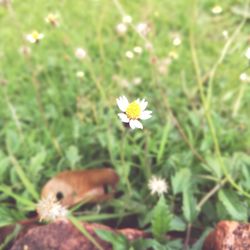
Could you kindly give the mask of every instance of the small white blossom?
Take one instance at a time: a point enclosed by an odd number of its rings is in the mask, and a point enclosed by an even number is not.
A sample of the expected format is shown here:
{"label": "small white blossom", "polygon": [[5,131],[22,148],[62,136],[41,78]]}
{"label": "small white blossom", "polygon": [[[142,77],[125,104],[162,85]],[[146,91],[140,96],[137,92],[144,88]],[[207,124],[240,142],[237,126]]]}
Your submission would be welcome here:
{"label": "small white blossom", "polygon": [[26,40],[31,43],[38,43],[40,40],[44,38],[44,34],[40,33],[36,31],[34,31],[26,36]]}
{"label": "small white blossom", "polygon": [[86,58],[87,54],[87,52],[82,48],[76,48],[75,51],[75,55],[77,59],[82,60]]}
{"label": "small white blossom", "polygon": [[46,16],[45,21],[45,22],[53,26],[58,27],[60,25],[59,18],[59,14],[55,13],[50,13]]}
{"label": "small white blossom", "polygon": [[141,54],[143,51],[141,47],[137,46],[133,48],[133,51],[138,54]]}
{"label": "small white blossom", "polygon": [[153,49],[153,44],[149,42],[146,42],[145,47],[146,50],[148,51],[152,51]]}
{"label": "small white blossom", "polygon": [[128,24],[132,23],[132,17],[127,15],[125,16],[123,16],[122,21],[124,23]]}
{"label": "small white blossom", "polygon": [[134,85],[140,85],[142,81],[143,80],[139,77],[135,77],[132,81]]}
{"label": "small white blossom", "polygon": [[148,102],[143,99],[142,100],[138,99],[137,100],[130,103],[129,103],[128,99],[124,96],[122,96],[116,99],[118,107],[123,112],[118,114],[119,117],[123,123],[128,123],[131,128],[133,129],[138,128],[143,129],[143,125],[142,124],[139,120],[146,120],[152,117],[152,111],[146,110],[146,108],[148,104]]}
{"label": "small white blossom", "polygon": [[40,219],[40,221],[54,221],[59,219],[63,219],[67,217],[68,211],[65,207],[63,207],[60,203],[56,201],[56,198],[52,195],[50,195],[45,198],[41,199],[38,203],[36,207],[36,209]]}
{"label": "small white blossom", "polygon": [[134,53],[131,51],[126,51],[125,56],[129,59],[133,59],[134,57]]}
{"label": "small white blossom", "polygon": [[249,60],[250,60],[250,47],[248,47],[245,53],[246,58]]}
{"label": "small white blossom", "polygon": [[151,192],[151,196],[152,195],[156,194],[161,195],[165,193],[167,193],[168,189],[167,183],[166,183],[165,179],[159,178],[161,177],[152,176],[149,181],[148,183],[148,187]]}
{"label": "small white blossom", "polygon": [[239,79],[243,82],[250,82],[250,77],[247,73],[243,72],[245,73],[241,73]]}
{"label": "small white blossom", "polygon": [[120,23],[116,26],[116,30],[117,34],[121,36],[126,34],[128,29],[126,24],[122,23]]}
{"label": "small white blossom", "polygon": [[225,39],[228,39],[229,35],[229,34],[227,30],[223,30],[222,35]]}
{"label": "small white blossom", "polygon": [[182,42],[181,37],[179,36],[175,36],[172,41],[173,45],[175,46],[179,46]]}
{"label": "small white blossom", "polygon": [[223,11],[222,7],[218,5],[214,6],[211,10],[212,13],[216,15],[218,15],[222,13]]}
{"label": "small white blossom", "polygon": [[140,35],[145,36],[149,33],[150,29],[149,25],[146,23],[139,23],[138,25],[137,23],[136,30]]}
{"label": "small white blossom", "polygon": [[82,71],[77,71],[76,73],[76,77],[80,79],[84,77],[85,75],[86,74]]}

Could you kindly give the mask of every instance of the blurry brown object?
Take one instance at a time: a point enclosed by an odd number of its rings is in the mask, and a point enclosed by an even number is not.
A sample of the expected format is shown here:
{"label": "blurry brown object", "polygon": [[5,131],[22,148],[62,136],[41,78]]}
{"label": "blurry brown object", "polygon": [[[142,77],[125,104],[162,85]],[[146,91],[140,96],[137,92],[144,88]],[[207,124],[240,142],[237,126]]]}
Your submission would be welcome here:
{"label": "blurry brown object", "polygon": [[215,229],[208,235],[205,241],[203,246],[203,250],[245,250],[250,249],[250,224],[248,223],[241,223],[233,221],[222,221],[217,224]]}
{"label": "blurry brown object", "polygon": [[119,179],[118,175],[116,173],[113,169],[107,168],[101,169],[90,169],[86,170],[66,171],[60,173],[56,176],[47,182],[43,188],[41,194],[42,198],[45,198],[51,195],[55,196],[60,203],[65,207],[69,207],[81,202],[99,202],[104,201],[112,197]]}
{"label": "blurry brown object", "polygon": [[[68,221],[58,221],[47,225],[39,226],[32,228],[23,236],[18,239],[12,247],[11,250],[22,250],[26,249],[31,250],[43,250],[47,249],[54,250],[96,250],[97,248],[79,231]],[[83,225],[88,232],[98,243],[102,246],[103,250],[112,250],[112,246],[108,243],[100,239],[95,233],[96,229],[111,231],[116,234],[122,234],[130,240],[134,240],[142,237],[146,237],[146,234],[142,231],[134,229],[113,230],[109,227],[99,224],[92,224],[84,223]]]}

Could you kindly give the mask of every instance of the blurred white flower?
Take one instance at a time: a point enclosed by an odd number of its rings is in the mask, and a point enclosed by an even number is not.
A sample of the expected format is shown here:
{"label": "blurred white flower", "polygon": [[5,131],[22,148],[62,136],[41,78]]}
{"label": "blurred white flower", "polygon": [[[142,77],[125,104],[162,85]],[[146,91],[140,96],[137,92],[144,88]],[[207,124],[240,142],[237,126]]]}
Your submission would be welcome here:
{"label": "blurred white flower", "polygon": [[[176,60],[176,58],[177,60],[179,56],[177,52],[175,51],[170,51],[168,55],[169,55],[170,59]],[[169,64],[169,60],[165,61],[167,63],[165,64]]]}
{"label": "blurred white flower", "polygon": [[222,7],[218,5],[215,5],[211,10],[212,13],[216,15],[218,15],[222,13],[223,11]]}
{"label": "blurred white flower", "polygon": [[86,58],[87,54],[87,52],[82,48],[76,48],[75,50],[75,54],[76,58],[79,58],[77,59],[82,60]]}
{"label": "blurred white flower", "polygon": [[243,72],[242,74],[241,72],[239,79],[243,82],[250,82],[250,77],[247,73]]}
{"label": "blurred white flower", "polygon": [[167,193],[168,189],[167,183],[166,183],[165,179],[159,178],[161,177],[152,176],[149,181],[148,183],[148,187],[151,192],[151,196],[152,195],[156,194],[161,195],[165,193]]}
{"label": "blurred white flower", "polygon": [[172,41],[173,45],[175,46],[179,46],[182,42],[181,37],[179,36],[175,36]]}
{"label": "blurred white flower", "polygon": [[31,48],[27,46],[23,46],[19,48],[19,53],[24,56],[27,57],[29,57],[31,54]]}
{"label": "blurred white flower", "polygon": [[250,60],[250,47],[248,47],[245,53],[246,58],[249,60]]}
{"label": "blurred white flower", "polygon": [[139,120],[146,120],[150,118],[151,118],[152,111],[146,110],[145,110],[148,104],[143,98],[142,100],[138,99],[130,103],[129,103],[128,99],[124,96],[122,96],[116,99],[118,107],[119,107],[122,112],[122,113],[117,114],[123,123],[128,123],[131,128],[134,129],[136,128],[143,129],[143,125],[142,124]]}
{"label": "blurred white flower", "polygon": [[126,24],[122,23],[120,23],[116,26],[116,30],[117,34],[121,36],[126,34],[128,29]]}
{"label": "blurred white flower", "polygon": [[123,16],[122,21],[124,23],[128,24],[132,23],[132,17],[127,15],[125,16]]}
{"label": "blurred white flower", "polygon": [[76,77],[80,79],[82,79],[85,75],[86,74],[82,71],[77,71],[76,73]]}
{"label": "blurred white flower", "polygon": [[132,81],[134,85],[140,85],[142,81],[143,80],[139,77],[135,77]]}
{"label": "blurred white flower", "polygon": [[149,33],[150,29],[149,25],[146,23],[140,23],[136,25],[136,30],[140,35],[145,36]]}
{"label": "blurred white flower", "polygon": [[126,51],[125,56],[129,59],[133,59],[134,57],[134,53],[131,51]]}
{"label": "blurred white flower", "polygon": [[38,43],[40,40],[44,38],[44,34],[40,33],[35,30],[36,31],[34,31],[26,36],[27,41],[31,43]]}
{"label": "blurred white flower", "polygon": [[222,35],[225,39],[228,39],[229,35],[229,34],[227,30],[223,30]]}
{"label": "blurred white flower", "polygon": [[45,22],[53,26],[58,27],[60,25],[59,18],[59,14],[55,13],[49,13],[45,19]]}
{"label": "blurred white flower", "polygon": [[38,203],[36,207],[36,208],[40,221],[54,221],[59,219],[63,219],[67,217],[68,211],[65,207],[63,207],[60,203],[56,201],[56,198],[52,195],[50,195],[45,198],[41,199]]}
{"label": "blurred white flower", "polygon": [[141,54],[143,51],[141,47],[137,46],[133,48],[133,51],[138,54]]}
{"label": "blurred white flower", "polygon": [[153,49],[153,44],[149,42],[146,42],[145,47],[146,50],[148,51],[152,51]]}

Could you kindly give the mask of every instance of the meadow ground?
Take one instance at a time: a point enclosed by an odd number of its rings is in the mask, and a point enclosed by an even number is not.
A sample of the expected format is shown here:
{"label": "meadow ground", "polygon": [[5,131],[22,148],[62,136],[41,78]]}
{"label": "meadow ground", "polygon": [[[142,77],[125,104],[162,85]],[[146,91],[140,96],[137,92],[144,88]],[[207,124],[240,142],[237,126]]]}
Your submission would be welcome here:
{"label": "meadow ground", "polygon": [[[245,1],[230,0],[224,1],[207,0],[195,1],[178,0],[172,1],[140,0],[136,1],[100,0],[71,1],[13,0],[12,4],[4,5],[5,1],[1,0],[0,11],[0,211],[0,227],[25,219],[34,208],[41,189],[45,182],[62,170],[91,168],[112,167],[120,177],[117,198],[101,204],[97,211],[96,206],[81,207],[74,216],[80,220],[87,219],[86,212],[92,220],[109,219],[110,214],[117,218],[111,224],[117,227],[128,226],[147,230],[154,235],[154,240],[147,242],[157,249],[181,249],[191,241],[188,231],[197,230],[196,239],[200,239],[192,249],[200,249],[203,237],[216,222],[223,219],[247,221],[249,216],[250,178],[250,132],[249,127],[250,91],[249,53],[245,55],[250,42],[249,24],[250,12]],[[152,113],[152,118],[142,121],[143,129],[125,128],[117,115],[120,111],[115,100],[123,95],[131,101],[145,98]],[[153,175],[164,179],[169,187],[167,192],[151,195],[148,184]],[[43,39],[36,43],[27,40],[27,35],[35,30],[43,34]],[[171,231],[182,231],[182,239],[167,240],[162,236]],[[57,13],[48,22],[44,20],[50,13]],[[141,250],[145,242],[139,242]],[[5,242],[0,247],[4,248]]]}

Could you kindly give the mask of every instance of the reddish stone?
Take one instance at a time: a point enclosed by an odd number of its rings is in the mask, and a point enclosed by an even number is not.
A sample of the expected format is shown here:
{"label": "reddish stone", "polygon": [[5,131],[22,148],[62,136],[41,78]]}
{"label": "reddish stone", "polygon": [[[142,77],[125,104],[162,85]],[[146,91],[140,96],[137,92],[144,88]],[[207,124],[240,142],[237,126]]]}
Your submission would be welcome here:
{"label": "reddish stone", "polygon": [[246,250],[250,249],[250,224],[246,223],[241,223],[233,221],[222,221],[217,224],[215,229],[208,235],[205,241],[203,246],[203,250]]}
{"label": "reddish stone", "polygon": [[[62,220],[47,225],[39,226],[30,229],[25,235],[20,237],[14,244],[10,250],[43,250],[47,249],[54,250],[96,250],[97,248],[78,230],[68,221]],[[125,236],[130,240],[133,240],[141,237],[145,237],[146,235],[144,232],[137,230],[132,229],[114,230],[109,227],[99,224],[91,224],[83,223],[85,228],[91,236],[93,236],[98,243],[102,246],[104,250],[110,250],[112,249],[111,245],[104,241],[99,238],[95,233],[95,229],[101,229],[111,231],[115,233],[121,233]]]}

